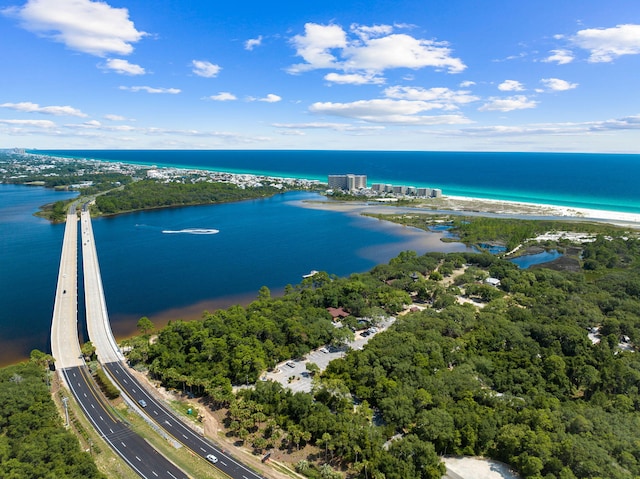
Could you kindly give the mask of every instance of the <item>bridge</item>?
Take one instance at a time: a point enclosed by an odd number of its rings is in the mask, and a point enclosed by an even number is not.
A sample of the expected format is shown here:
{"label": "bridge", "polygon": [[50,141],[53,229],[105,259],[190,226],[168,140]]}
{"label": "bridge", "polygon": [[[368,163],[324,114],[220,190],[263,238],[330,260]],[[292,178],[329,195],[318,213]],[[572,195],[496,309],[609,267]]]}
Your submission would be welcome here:
{"label": "bridge", "polygon": [[[56,368],[65,384],[71,391],[94,427],[109,444],[141,477],[165,477],[175,479],[186,477],[185,473],[178,469],[161,455],[139,436],[132,432],[112,415],[104,399],[96,392],[81,354],[78,335],[77,304],[77,215],[74,210],[67,217],[54,310],[51,335],[52,353],[56,361]],[[204,459],[213,454],[218,460],[214,466],[233,479],[264,479],[252,470],[219,448],[188,426],[139,382],[130,372],[111,330],[100,272],[96,246],[89,212],[84,207],[80,219],[87,329],[89,337],[96,349],[96,354],[104,370],[121,391],[125,400],[159,430]]]}

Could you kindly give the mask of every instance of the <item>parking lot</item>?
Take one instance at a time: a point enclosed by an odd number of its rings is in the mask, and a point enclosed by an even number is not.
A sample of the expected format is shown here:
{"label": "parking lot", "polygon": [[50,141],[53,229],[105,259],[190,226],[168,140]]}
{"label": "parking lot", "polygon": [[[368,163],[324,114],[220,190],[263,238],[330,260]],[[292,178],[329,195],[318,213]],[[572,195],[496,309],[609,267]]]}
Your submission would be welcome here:
{"label": "parking lot", "polygon": [[353,341],[346,346],[337,349],[326,346],[313,351],[306,355],[305,359],[300,361],[290,360],[279,363],[274,371],[265,373],[262,378],[264,380],[271,380],[276,381],[295,392],[311,392],[312,386],[312,379],[306,368],[306,363],[315,363],[321,371],[325,370],[330,361],[343,357],[348,349],[360,349],[373,337],[386,329],[395,321],[396,317],[389,317],[379,324],[376,331],[369,334],[362,335],[362,333],[369,330],[357,332]]}

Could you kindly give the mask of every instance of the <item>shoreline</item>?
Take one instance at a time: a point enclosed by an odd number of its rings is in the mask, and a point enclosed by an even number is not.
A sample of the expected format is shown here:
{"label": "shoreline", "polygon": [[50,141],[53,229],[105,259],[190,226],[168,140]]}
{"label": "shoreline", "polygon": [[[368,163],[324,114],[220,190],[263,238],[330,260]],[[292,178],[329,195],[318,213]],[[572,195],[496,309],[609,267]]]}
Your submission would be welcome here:
{"label": "shoreline", "polygon": [[443,197],[412,205],[399,205],[379,203],[372,201],[302,201],[304,207],[356,213],[371,212],[386,213],[396,211],[411,211],[426,214],[444,214],[448,213],[492,216],[508,218],[539,219],[554,219],[570,221],[593,221],[607,223],[617,226],[640,230],[640,213],[631,213],[537,203],[532,203],[459,196],[441,196]]}

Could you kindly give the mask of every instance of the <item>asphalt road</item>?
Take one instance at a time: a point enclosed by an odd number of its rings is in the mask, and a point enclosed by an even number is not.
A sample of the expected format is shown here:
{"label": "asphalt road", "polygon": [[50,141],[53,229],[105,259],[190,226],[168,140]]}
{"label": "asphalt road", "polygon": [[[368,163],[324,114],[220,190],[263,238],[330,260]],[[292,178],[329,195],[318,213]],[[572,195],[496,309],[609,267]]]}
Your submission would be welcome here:
{"label": "asphalt road", "polygon": [[78,400],[79,404],[94,427],[104,439],[137,474],[146,479],[188,479],[187,475],[161,455],[148,443],[144,439],[115,417],[101,399],[102,395],[93,389],[92,381],[86,368],[86,366],[63,369],[62,373],[71,391]]}
{"label": "asphalt road", "polygon": [[89,212],[82,211],[81,216],[82,250],[84,274],[87,326],[89,337],[95,347],[98,359],[111,378],[116,382],[119,388],[137,404],[143,399],[147,405],[140,408],[148,417],[177,441],[205,459],[211,453],[219,459],[214,465],[233,479],[263,479],[261,477],[229,455],[223,452],[186,425],[168,409],[147,392],[143,386],[129,372],[123,362],[124,358],[118,347],[111,330],[101,278],[95,242]]}
{"label": "asphalt road", "polygon": [[257,474],[190,428],[179,419],[160,401],[146,391],[136,378],[129,373],[127,366],[120,362],[110,362],[102,365],[117,383],[119,387],[134,401],[139,405],[141,400],[147,404],[141,408],[154,422],[175,439],[196,454],[206,459],[206,455],[213,454],[218,458],[218,462],[213,464],[230,477],[236,479],[263,479],[263,476]]}

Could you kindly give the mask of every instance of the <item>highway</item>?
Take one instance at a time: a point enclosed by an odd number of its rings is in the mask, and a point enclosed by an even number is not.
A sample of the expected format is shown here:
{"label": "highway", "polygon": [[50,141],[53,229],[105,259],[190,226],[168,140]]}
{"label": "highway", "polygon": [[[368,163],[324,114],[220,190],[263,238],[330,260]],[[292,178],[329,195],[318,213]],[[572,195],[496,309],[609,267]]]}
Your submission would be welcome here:
{"label": "highway", "polygon": [[89,211],[84,209],[81,213],[81,234],[86,313],[88,336],[95,347],[98,360],[102,363],[106,363],[124,360],[112,333],[108,316],[97,254]]}
{"label": "highway", "polygon": [[51,336],[51,343],[52,355],[55,359],[56,368],[78,367],[84,364],[79,343],[77,317],[78,319],[77,302],[77,256],[78,252],[77,243],[78,231],[77,227],[78,221],[75,208],[72,208],[67,216],[56,291],[52,321]]}
{"label": "highway", "polygon": [[73,395],[87,417],[99,434],[138,475],[146,479],[187,479],[187,475],[156,451],[153,447],[121,421],[114,417],[109,407],[98,392],[82,357],[78,332],[77,290],[78,264],[78,219],[74,205],[67,216],[51,326],[51,351],[55,360],[56,370],[61,380]]}
{"label": "highway", "polygon": [[216,466],[231,478],[238,479],[263,479],[263,477],[252,471],[193,430],[185,424],[171,411],[145,389],[134,376],[130,374],[128,368],[121,362],[102,364],[118,384],[120,388],[139,404],[141,400],[145,402],[144,412],[156,423],[175,439],[196,454],[204,458],[209,454],[215,455],[218,459]]}
{"label": "highway", "polygon": [[[206,459],[206,455],[213,454],[219,459],[214,465],[233,479],[263,479],[263,478],[215,446],[186,425],[176,415],[157,400],[129,373],[128,368],[113,336],[109,321],[99,267],[96,246],[89,211],[81,211],[81,226],[82,248],[85,288],[87,328],[90,340],[96,348],[96,353],[105,370],[118,386],[148,417],[177,441],[198,455]],[[140,400],[146,401],[146,407],[140,406]]]}
{"label": "highway", "polygon": [[101,394],[96,392],[86,367],[79,367],[65,368],[62,372],[67,384],[89,420],[101,436],[122,458],[137,474],[144,478],[188,479],[187,475],[160,454],[140,436],[111,414],[108,407],[101,398]]}

